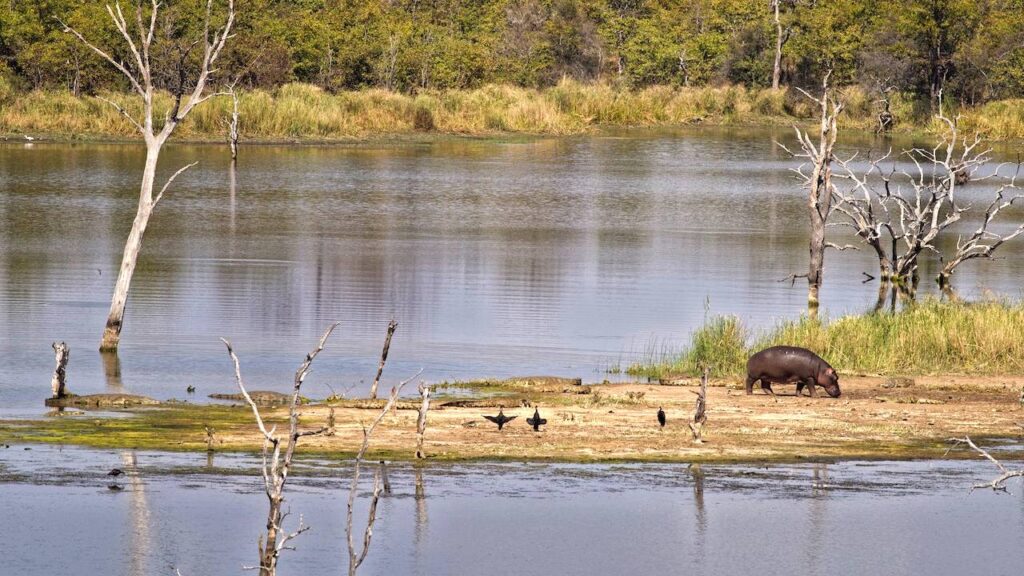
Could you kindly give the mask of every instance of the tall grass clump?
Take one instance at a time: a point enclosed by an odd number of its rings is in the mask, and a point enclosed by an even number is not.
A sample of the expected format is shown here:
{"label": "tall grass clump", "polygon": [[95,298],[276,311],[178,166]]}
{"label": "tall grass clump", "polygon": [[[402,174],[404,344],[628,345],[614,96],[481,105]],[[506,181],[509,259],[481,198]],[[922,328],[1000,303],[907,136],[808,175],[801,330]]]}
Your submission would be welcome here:
{"label": "tall grass clump", "polygon": [[696,375],[700,374],[704,366],[709,367],[714,375],[733,374],[739,373],[744,369],[748,355],[748,333],[736,316],[719,316],[711,319],[693,333],[688,347],[680,354],[674,357],[664,356],[659,359],[652,356],[643,362],[629,367],[628,374],[656,378],[669,373]]}
{"label": "tall grass clump", "polygon": [[976,303],[952,303],[928,298],[896,313],[875,313],[857,316],[846,316],[830,322],[803,317],[785,321],[751,339],[738,320],[731,317],[715,317],[694,333],[690,345],[677,355],[631,366],[630,373],[652,377],[678,372],[696,375],[702,364],[710,365],[718,376],[744,377],[746,359],[754,352],[775,345],[799,346],[815,351],[841,372],[884,374],[1002,374],[1024,372],[1024,303],[1016,302],[987,301]]}

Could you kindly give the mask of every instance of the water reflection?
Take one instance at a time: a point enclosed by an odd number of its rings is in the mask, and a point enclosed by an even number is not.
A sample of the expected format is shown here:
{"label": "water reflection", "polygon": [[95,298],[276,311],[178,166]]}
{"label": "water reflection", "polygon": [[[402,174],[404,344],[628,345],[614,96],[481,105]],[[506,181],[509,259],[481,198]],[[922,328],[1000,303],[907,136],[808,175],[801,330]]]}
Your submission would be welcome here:
{"label": "water reflection", "polygon": [[99,352],[105,379],[107,392],[114,393],[121,393],[125,391],[121,376],[121,366],[120,359],[116,351],[110,352]]}
{"label": "water reflection", "polygon": [[[218,337],[231,337],[251,368],[254,388],[284,390],[307,341],[327,322],[341,320],[344,327],[309,382],[312,395],[330,394],[323,381],[364,394],[373,376],[380,329],[393,316],[399,324],[385,388],[422,365],[429,380],[549,373],[601,381],[608,365],[627,364],[654,348],[675,349],[704,321],[706,299],[712,314],[734,314],[760,328],[805,311],[806,288],[775,281],[807,266],[805,198],[773,140],[791,138],[790,131],[703,130],[654,132],[607,137],[508,142],[449,141],[425,145],[370,145],[354,147],[254,147],[237,171],[220,147],[172,146],[165,150],[166,171],[199,158],[203,163],[181,177],[153,216],[131,291],[118,367],[93,354],[78,354],[68,371],[78,394],[121,389],[165,399],[179,394],[185,379],[211,391],[232,386]],[[2,409],[38,408],[39,392],[29,384],[51,369],[41,350],[58,338],[77,350],[94,350],[101,333],[123,243],[134,213],[142,151],[138,146],[40,144],[31,149],[0,144],[0,353],[6,361],[0,371]],[[860,274],[878,268],[870,253],[829,253],[821,310],[829,316],[869,310],[884,299]],[[1006,244],[1003,260],[974,262],[957,273],[959,295],[968,300],[986,291],[1020,297],[1019,273],[1024,267],[1024,242]],[[922,295],[933,293],[937,261],[921,262]],[[987,184],[965,188],[965,201],[985,198]]]}
{"label": "water reflection", "polygon": [[[390,470],[396,497],[383,499],[365,572],[376,574],[476,574],[485,565],[490,575],[521,574],[525,565],[553,574],[656,573],[673,566],[704,575],[763,574],[1012,574],[1024,561],[1019,532],[1007,527],[1024,525],[1024,506],[1007,506],[1006,495],[969,490],[970,484],[992,475],[992,464],[982,461],[926,462],[748,466],[491,464],[393,465]],[[64,450],[44,447],[6,452],[0,479],[0,497],[18,504],[5,510],[12,527],[4,569],[21,576],[78,573],[149,575],[177,565],[184,574],[229,574],[252,562],[254,530],[265,523],[266,501],[261,490],[257,455],[221,454],[219,473],[199,473],[204,455]],[[313,574],[336,573],[344,538],[344,483],[335,462],[303,461],[289,481],[288,506],[314,528],[295,541],[297,548],[282,558],[282,571]],[[129,472],[124,493],[105,490],[105,471],[95,471],[95,462],[117,456]],[[62,541],[61,554],[38,554],[38,541]],[[430,476],[431,490],[414,490]],[[980,554],[962,555],[965,546]]]}

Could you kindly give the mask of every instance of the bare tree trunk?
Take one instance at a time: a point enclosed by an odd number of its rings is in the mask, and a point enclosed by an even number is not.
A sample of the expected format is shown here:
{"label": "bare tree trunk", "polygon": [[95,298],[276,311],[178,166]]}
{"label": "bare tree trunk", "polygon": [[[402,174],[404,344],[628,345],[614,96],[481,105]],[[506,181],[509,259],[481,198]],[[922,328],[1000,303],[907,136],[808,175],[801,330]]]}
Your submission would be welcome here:
{"label": "bare tree trunk", "polygon": [[816,316],[820,301],[819,293],[823,280],[824,253],[826,248],[825,231],[826,223],[831,213],[833,192],[832,175],[833,148],[837,137],[837,119],[844,105],[830,97],[828,80],[831,74],[830,69],[822,81],[822,95],[819,99],[805,92],[803,93],[820,105],[820,117],[819,136],[817,145],[811,140],[810,135],[797,129],[797,133],[804,151],[803,156],[809,160],[812,166],[812,170],[806,181],[808,188],[808,211],[811,228],[809,245],[808,288],[808,310],[812,318]]}
{"label": "bare tree trunk", "polygon": [[55,357],[56,367],[51,382],[52,395],[51,397],[55,399],[64,398],[66,394],[66,367],[69,357],[69,349],[65,342],[53,342],[52,347],[55,352]]}
{"label": "bare tree trunk", "polygon": [[419,390],[422,400],[417,421],[416,452],[416,459],[422,459],[426,457],[423,448],[427,412],[429,408],[430,401],[429,396],[430,390],[428,385],[420,383]]}
{"label": "bare tree trunk", "polygon": [[773,10],[775,29],[776,27],[776,38],[774,60],[772,82],[772,88],[776,90],[780,88],[782,52],[784,46],[788,41],[791,30],[791,28],[782,26],[780,18],[780,0],[771,0],[770,6]]}
{"label": "bare tree trunk", "polygon": [[387,330],[387,333],[380,360],[378,370],[370,391],[370,398],[376,399],[377,395],[377,391],[379,383],[386,361],[392,336],[396,329],[398,324],[395,320],[390,320]]}
{"label": "bare tree trunk", "polygon": [[123,252],[120,268],[109,312],[100,346],[100,352],[116,352],[118,348],[127,298],[143,239],[154,204],[152,195],[155,178],[155,173],[162,142],[149,142],[147,146],[147,156],[144,169],[137,212]]}
{"label": "bare tree trunk", "polygon": [[231,153],[232,167],[237,162],[238,152],[238,143],[239,135],[238,131],[239,113],[239,100],[233,86],[229,89],[229,93],[232,99],[232,109],[231,118],[228,127],[229,144]]}

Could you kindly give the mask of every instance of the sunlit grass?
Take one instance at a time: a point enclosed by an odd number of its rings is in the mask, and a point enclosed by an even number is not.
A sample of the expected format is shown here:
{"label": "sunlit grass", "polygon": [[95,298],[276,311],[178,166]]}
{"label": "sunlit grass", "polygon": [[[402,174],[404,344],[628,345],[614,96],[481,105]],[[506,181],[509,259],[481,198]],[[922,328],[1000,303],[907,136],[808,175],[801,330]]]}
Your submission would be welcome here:
{"label": "sunlit grass", "polygon": [[741,376],[745,374],[745,363],[750,354],[767,347],[781,344],[805,347],[819,354],[841,372],[884,374],[908,374],[1019,373],[1024,371],[1024,304],[993,301],[969,304],[951,303],[928,299],[894,314],[882,313],[842,317],[832,321],[820,321],[804,317],[784,322],[760,334],[751,334],[734,317],[716,317],[693,333],[690,345],[672,357],[649,358],[628,368],[630,373],[655,378],[672,373],[697,375],[701,365],[709,365],[718,376]]}
{"label": "sunlit grass", "polygon": [[[330,93],[312,85],[291,83],[271,91],[257,90],[240,92],[240,129],[244,138],[270,140],[338,140],[432,132],[457,135],[521,134],[574,135],[605,126],[651,127],[696,124],[788,124],[812,119],[817,112],[815,104],[795,90],[752,89],[741,86],[717,86],[695,87],[661,86],[631,89],[604,83],[587,84],[565,79],[557,85],[543,90],[505,85],[487,85],[475,89],[438,91],[426,90],[414,95],[375,89]],[[88,137],[134,137],[134,127],[111,106],[92,96],[76,98],[66,92],[36,91],[0,98],[0,133],[25,133]],[[1024,101],[995,102],[962,111],[964,125],[1000,139],[1024,138]],[[178,129],[178,138],[203,140],[222,140],[231,104],[227,97],[215,98],[195,109]],[[844,128],[870,130],[876,126],[879,102],[855,85],[840,91],[847,107],[839,120]],[[897,129],[927,128],[930,124],[926,107],[906,95],[893,94],[890,106],[897,120]],[[137,119],[142,107],[133,95],[104,92],[100,96],[118,102]],[[173,102],[169,94],[157,94],[155,121],[159,124]]]}

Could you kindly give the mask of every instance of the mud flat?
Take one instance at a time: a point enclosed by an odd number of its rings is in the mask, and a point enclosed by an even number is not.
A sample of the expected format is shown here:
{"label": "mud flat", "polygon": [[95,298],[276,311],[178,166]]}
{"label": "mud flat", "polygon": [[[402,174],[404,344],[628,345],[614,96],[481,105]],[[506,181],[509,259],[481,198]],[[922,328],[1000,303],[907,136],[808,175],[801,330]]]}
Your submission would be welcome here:
{"label": "mud flat", "polygon": [[[687,423],[692,416],[696,386],[677,383],[671,386],[643,383],[579,385],[545,382],[533,388],[518,381],[456,383],[452,386],[463,395],[449,397],[441,387],[429,413],[425,448],[430,460],[500,460],[714,462],[940,458],[948,451],[950,437],[969,435],[977,439],[1020,439],[1024,434],[1024,408],[1020,403],[1023,376],[937,376],[893,378],[863,376],[843,378],[841,398],[793,396],[793,386],[776,386],[779,396],[745,395],[740,382],[714,380],[709,388],[705,444],[693,444]],[[166,404],[160,406],[125,409],[131,418],[108,418],[85,414],[59,418],[0,421],[0,442],[40,442],[100,447],[207,451],[207,425],[214,430],[215,451],[257,451],[261,444],[247,406]],[[361,437],[361,426],[369,422],[381,401],[349,400],[330,403],[312,401],[300,408],[303,427],[325,426],[333,409],[335,425],[334,435],[304,438],[302,452],[344,456],[354,452]],[[413,458],[417,402],[401,402],[374,435],[372,456],[400,460]],[[496,413],[500,406],[508,416],[518,416],[501,431],[481,416]],[[549,423],[536,433],[525,422],[537,406]],[[263,408],[271,421],[285,422],[286,408]],[[669,417],[665,429],[659,429],[655,412],[662,406]],[[482,393],[466,396],[476,388]]]}

